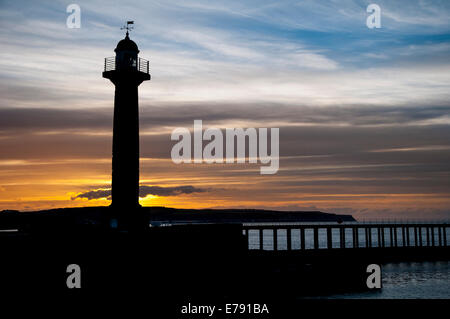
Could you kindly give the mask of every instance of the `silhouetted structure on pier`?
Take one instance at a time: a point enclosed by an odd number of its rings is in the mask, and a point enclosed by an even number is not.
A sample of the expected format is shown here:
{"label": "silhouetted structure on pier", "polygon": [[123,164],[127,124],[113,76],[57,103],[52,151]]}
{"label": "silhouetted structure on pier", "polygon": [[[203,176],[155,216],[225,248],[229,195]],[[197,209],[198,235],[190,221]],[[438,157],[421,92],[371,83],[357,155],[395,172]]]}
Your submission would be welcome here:
{"label": "silhouetted structure on pier", "polygon": [[139,50],[135,42],[130,39],[127,25],[127,30],[126,37],[119,42],[115,50],[117,56],[110,58],[105,58],[103,77],[111,80],[115,87],[114,112],[113,145],[112,168],[112,206],[121,221],[126,220],[133,217],[124,215],[139,206],[139,127],[138,104],[138,87],[143,81],[150,80],[149,67],[148,61],[138,57]]}

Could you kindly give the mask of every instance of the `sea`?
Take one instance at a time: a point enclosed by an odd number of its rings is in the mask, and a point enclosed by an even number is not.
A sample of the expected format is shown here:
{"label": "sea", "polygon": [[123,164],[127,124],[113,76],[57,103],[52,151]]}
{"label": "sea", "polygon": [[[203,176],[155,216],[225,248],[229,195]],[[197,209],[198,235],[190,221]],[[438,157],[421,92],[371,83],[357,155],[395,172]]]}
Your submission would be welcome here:
{"label": "sea", "polygon": [[382,265],[382,289],[375,291],[369,291],[361,293],[356,293],[340,294],[327,296],[324,298],[337,299],[450,299],[450,261],[437,261],[435,262],[418,262],[396,263],[389,263]]}

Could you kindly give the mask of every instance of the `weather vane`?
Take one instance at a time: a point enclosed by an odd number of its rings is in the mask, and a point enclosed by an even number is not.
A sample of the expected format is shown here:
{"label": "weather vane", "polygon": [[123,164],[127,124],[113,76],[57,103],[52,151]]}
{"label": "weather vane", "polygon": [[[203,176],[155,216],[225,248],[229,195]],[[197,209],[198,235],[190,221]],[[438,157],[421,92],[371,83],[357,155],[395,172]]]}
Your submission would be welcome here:
{"label": "weather vane", "polygon": [[129,31],[133,30],[135,28],[132,26],[130,26],[134,24],[134,21],[127,21],[127,24],[125,26],[121,27],[121,31],[122,30],[126,29],[127,30],[126,35],[127,36],[129,35]]}

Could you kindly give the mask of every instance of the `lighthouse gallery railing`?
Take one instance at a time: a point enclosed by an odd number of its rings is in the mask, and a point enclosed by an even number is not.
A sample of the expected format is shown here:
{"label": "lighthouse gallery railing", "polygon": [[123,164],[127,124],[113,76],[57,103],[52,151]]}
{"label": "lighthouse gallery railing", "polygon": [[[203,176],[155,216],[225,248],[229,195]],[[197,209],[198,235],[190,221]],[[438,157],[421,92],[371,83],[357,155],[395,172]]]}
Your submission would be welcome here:
{"label": "lighthouse gallery railing", "polygon": [[[149,74],[149,61],[138,57],[137,61],[136,70],[144,73]],[[112,71],[116,70],[116,58],[114,57],[108,57],[104,59],[104,71]]]}

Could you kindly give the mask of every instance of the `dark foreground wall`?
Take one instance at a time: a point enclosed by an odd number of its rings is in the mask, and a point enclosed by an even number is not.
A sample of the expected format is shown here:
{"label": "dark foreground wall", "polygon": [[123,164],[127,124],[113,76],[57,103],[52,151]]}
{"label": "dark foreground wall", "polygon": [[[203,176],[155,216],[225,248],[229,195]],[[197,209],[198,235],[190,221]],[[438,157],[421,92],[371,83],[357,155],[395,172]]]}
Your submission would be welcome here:
{"label": "dark foreground wall", "polygon": [[312,262],[313,258],[281,256],[277,254],[253,254],[249,252],[240,225],[189,225],[179,226],[151,228],[146,231],[126,232],[88,229],[68,230],[58,232],[18,233],[4,234],[0,238],[2,249],[2,262],[0,266],[0,275],[3,287],[10,289],[49,289],[66,291],[66,269],[69,264],[77,264],[82,268],[82,289],[114,290],[131,289],[138,287],[152,287],[151,291],[160,294],[167,293],[171,295],[234,295],[263,292],[265,294],[290,294],[288,283],[300,282],[295,287],[296,295],[308,288],[304,280],[313,274],[321,280],[334,271],[329,268],[324,274],[320,274],[319,262],[315,263],[313,268],[304,265]]}

